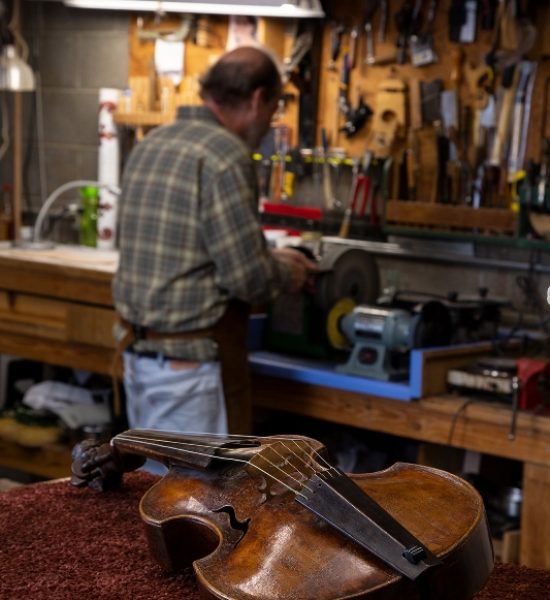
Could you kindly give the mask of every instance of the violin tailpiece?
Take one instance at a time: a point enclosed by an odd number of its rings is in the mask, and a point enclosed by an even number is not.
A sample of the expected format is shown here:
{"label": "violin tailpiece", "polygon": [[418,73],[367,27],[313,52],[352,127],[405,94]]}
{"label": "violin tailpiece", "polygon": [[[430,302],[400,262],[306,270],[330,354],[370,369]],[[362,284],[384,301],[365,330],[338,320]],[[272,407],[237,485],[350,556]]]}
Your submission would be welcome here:
{"label": "violin tailpiece", "polygon": [[337,469],[333,468],[316,474],[305,482],[300,494],[296,496],[298,502],[351,539],[392,567],[402,575],[413,581],[428,569],[441,564],[440,560],[375,501],[362,490],[348,477]]}

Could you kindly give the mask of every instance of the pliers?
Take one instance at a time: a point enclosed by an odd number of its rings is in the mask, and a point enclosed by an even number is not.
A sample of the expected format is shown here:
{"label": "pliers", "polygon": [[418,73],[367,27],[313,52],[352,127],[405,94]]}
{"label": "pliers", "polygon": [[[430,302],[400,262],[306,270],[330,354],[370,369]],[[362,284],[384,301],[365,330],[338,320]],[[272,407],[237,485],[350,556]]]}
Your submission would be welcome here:
{"label": "pliers", "polygon": [[[349,203],[345,211],[339,234],[340,237],[347,237],[352,215],[357,214],[362,217],[365,215],[368,205],[371,204],[370,217],[370,224],[377,225],[379,221],[376,206],[376,201],[373,195],[373,190],[371,186],[371,178],[369,174],[372,158],[372,154],[368,151],[364,157],[362,166],[354,165],[354,178],[352,186],[352,190]],[[361,199],[361,205],[358,210],[359,199]]]}
{"label": "pliers", "polygon": [[[352,214],[356,212],[359,217],[364,217],[368,208],[370,207],[369,214],[369,222],[373,225],[379,225],[379,218],[377,202],[377,196],[379,189],[380,178],[379,177],[380,161],[373,158],[371,153],[367,152],[364,157],[363,161],[362,170],[358,174],[355,184],[351,206]],[[359,209],[357,206],[357,200],[361,194],[361,205]]]}

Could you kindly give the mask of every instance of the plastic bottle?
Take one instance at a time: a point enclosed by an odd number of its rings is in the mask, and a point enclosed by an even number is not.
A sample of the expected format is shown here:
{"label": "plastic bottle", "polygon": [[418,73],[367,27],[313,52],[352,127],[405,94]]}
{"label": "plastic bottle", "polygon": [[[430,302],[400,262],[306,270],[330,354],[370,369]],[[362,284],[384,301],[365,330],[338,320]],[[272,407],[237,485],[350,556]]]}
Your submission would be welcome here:
{"label": "plastic bottle", "polygon": [[99,199],[98,188],[94,186],[85,186],[80,189],[83,210],[80,222],[80,244],[85,246],[96,247],[97,243],[97,215]]}

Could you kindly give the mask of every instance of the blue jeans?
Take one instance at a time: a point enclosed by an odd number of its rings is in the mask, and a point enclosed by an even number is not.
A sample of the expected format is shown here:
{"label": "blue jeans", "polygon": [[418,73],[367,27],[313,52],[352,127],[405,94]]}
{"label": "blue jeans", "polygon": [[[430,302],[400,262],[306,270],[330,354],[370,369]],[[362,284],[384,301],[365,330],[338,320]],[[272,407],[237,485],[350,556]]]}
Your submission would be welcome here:
{"label": "blue jeans", "polygon": [[[158,358],[144,357],[126,351],[123,356],[124,364],[124,384],[126,396],[126,408],[129,426],[133,428],[141,428],[192,433],[219,433],[224,434],[228,433],[226,410],[219,362],[203,362],[197,368],[182,369],[172,366],[172,361],[159,356]],[[152,461],[147,461],[146,469],[159,471],[151,465]]]}

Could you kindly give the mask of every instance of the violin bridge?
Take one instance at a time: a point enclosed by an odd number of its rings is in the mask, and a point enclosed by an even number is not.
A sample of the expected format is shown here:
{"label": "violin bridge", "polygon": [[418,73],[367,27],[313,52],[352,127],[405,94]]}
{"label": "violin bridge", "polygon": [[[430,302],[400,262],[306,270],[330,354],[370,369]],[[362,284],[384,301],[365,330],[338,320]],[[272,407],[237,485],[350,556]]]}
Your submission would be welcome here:
{"label": "violin bridge", "polygon": [[252,457],[248,462],[246,469],[252,476],[262,475],[265,482],[260,491],[265,491],[268,497],[291,491],[295,493],[301,488],[305,481],[313,475],[319,467],[313,457],[314,452],[307,440],[294,440],[290,439],[277,441],[265,446]]}

